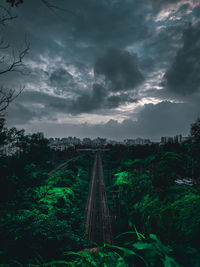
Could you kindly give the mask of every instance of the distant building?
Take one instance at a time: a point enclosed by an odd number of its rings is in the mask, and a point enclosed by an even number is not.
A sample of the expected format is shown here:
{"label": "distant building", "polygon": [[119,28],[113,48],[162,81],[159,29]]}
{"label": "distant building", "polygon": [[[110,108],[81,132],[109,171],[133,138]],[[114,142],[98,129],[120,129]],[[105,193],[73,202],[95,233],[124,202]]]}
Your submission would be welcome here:
{"label": "distant building", "polygon": [[151,143],[152,142],[148,139],[137,138],[135,139],[126,139],[124,140],[124,144],[128,146],[141,145],[150,145]]}
{"label": "distant building", "polygon": [[174,142],[177,143],[183,142],[182,141],[182,135],[180,134],[181,135],[176,135],[174,138]]}
{"label": "distant building", "polygon": [[161,143],[165,144],[166,143],[174,143],[174,138],[172,137],[161,137]]}
{"label": "distant building", "polygon": [[168,137],[168,143],[174,143],[174,138],[172,137]]}
{"label": "distant building", "polygon": [[164,143],[162,144],[167,143],[167,137],[161,137],[161,143]]}
{"label": "distant building", "polygon": [[89,138],[83,138],[82,143],[82,145],[87,146],[92,146],[92,140]]}
{"label": "distant building", "polygon": [[153,143],[149,140],[151,139],[144,139],[144,144],[147,145],[151,145]]}
{"label": "distant building", "polygon": [[[82,145],[86,147],[97,148],[105,147],[107,145],[111,145],[115,146],[120,145],[130,146],[143,145],[150,145],[153,143],[148,139],[144,139],[139,137],[135,139],[125,139],[124,141],[108,140],[106,138],[102,138],[98,137],[92,140],[93,139],[87,138],[87,137],[82,140],[76,137],[74,137],[68,136],[70,137],[58,138],[49,138],[49,145],[52,149],[56,150],[60,150],[62,151],[68,149],[68,148],[77,146]],[[168,143],[178,143],[187,141],[191,138],[189,137],[184,137],[180,134],[173,137],[166,137],[168,136],[161,137],[161,140],[160,145]],[[15,153],[13,148],[12,151],[14,152],[9,152],[7,151],[12,149],[9,148],[5,148],[4,150],[8,152],[4,153]]]}
{"label": "distant building", "polygon": [[170,143],[179,143],[187,141],[191,138],[187,137],[184,137],[180,134],[181,135],[177,135],[173,137],[161,137],[161,142],[160,142],[161,144]]}
{"label": "distant building", "polygon": [[192,139],[189,137],[182,137],[182,142],[184,142]]}
{"label": "distant building", "polygon": [[79,138],[75,137],[73,139],[73,145],[80,145],[81,144],[81,140]]}
{"label": "distant building", "polygon": [[123,142],[119,142],[115,140],[107,140],[107,144],[109,145],[113,145],[113,146],[121,144],[125,144]]}
{"label": "distant building", "polygon": [[124,142],[125,145],[130,146],[136,145],[136,144],[135,140],[131,139],[125,139]]}
{"label": "distant building", "polygon": [[60,150],[62,151],[69,148],[74,146],[79,145],[82,143],[80,139],[76,137],[68,137],[64,138],[54,138],[56,139],[52,138],[49,138],[49,145],[52,149],[56,150]]}
{"label": "distant building", "polygon": [[107,142],[107,139],[105,138],[101,138],[99,137],[95,139],[94,138],[92,142],[94,146],[101,147],[105,146]]}

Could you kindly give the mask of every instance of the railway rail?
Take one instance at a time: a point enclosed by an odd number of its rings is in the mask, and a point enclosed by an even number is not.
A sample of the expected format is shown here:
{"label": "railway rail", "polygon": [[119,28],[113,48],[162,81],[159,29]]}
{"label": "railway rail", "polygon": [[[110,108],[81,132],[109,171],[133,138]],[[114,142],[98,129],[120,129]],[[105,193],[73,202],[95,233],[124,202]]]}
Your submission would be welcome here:
{"label": "railway rail", "polygon": [[112,239],[112,234],[111,219],[107,200],[106,189],[103,170],[101,157],[99,152],[97,152],[95,158],[93,166],[91,178],[89,186],[89,192],[85,210],[86,221],[85,224],[85,231],[88,238],[88,243],[90,244],[95,243],[100,244],[105,243],[112,244],[113,240]]}
{"label": "railway rail", "polygon": [[47,174],[50,175],[51,175],[62,170],[66,169],[66,168],[70,162],[76,161],[76,160],[82,156],[83,155],[79,155],[75,157],[66,161],[60,165],[58,166]]}

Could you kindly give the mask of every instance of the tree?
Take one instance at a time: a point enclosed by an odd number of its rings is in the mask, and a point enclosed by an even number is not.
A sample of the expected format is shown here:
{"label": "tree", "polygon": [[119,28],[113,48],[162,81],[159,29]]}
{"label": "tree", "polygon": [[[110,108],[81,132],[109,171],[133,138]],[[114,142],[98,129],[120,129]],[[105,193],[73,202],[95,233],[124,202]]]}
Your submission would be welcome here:
{"label": "tree", "polygon": [[[60,10],[71,14],[71,15],[75,15],[77,14],[73,11],[68,9],[63,8],[63,4],[61,7],[53,4],[50,1],[46,0],[41,0],[42,3],[48,8],[55,13],[54,11],[56,10]],[[7,0],[5,1],[11,5],[11,7],[18,7],[19,4],[23,4],[24,2],[24,0]]]}
{"label": "tree", "polygon": [[[16,55],[14,51],[14,49],[12,49],[12,59],[10,64],[4,60],[4,55],[0,57],[0,75],[2,75],[9,72],[16,71],[16,68],[19,72],[19,67],[23,66],[22,61],[24,57],[25,57],[29,50],[29,42],[28,44],[26,40],[25,43],[25,48],[19,52],[17,56]],[[11,89],[9,90],[4,88],[0,86],[0,131],[3,126],[4,122],[5,111],[10,103],[11,102],[20,94],[23,89],[23,88],[16,94],[15,90]],[[7,21],[13,20],[13,19],[17,18],[17,16],[13,16],[9,10],[2,6],[0,6],[0,26],[5,26]],[[74,12],[70,11],[57,6],[51,3],[47,0],[41,0],[41,4],[42,3],[47,7],[53,11],[56,9],[59,10],[65,11],[74,15]],[[18,7],[18,5],[23,4],[25,0],[6,0],[5,2],[12,7]],[[4,42],[4,39],[0,37],[0,51],[7,49],[9,49],[10,46]]]}
{"label": "tree", "polygon": [[[18,5],[23,3],[25,1],[23,0],[6,0],[6,2],[10,4],[12,7],[16,6],[17,8]],[[48,1],[46,0],[40,0],[47,5],[50,5]]]}
{"label": "tree", "polygon": [[198,119],[194,122],[196,123],[191,124],[190,134],[192,138],[193,138],[195,142],[200,142],[200,118],[196,118]]}
{"label": "tree", "polygon": [[[23,58],[25,57],[29,50],[29,44],[26,40],[25,43],[25,48],[20,51],[17,54],[14,48],[15,47],[10,47],[10,44],[6,42],[3,36],[0,36],[0,75],[3,75],[10,72],[16,71],[20,71],[20,67],[24,66],[23,65]],[[4,87],[0,84],[0,132],[2,131],[4,124],[4,120],[6,110],[10,103],[22,92],[23,88],[22,88],[17,91],[13,88],[9,89]],[[16,16],[13,16],[9,10],[2,6],[0,6],[0,25],[1,27],[6,26],[6,23],[11,20],[16,19]],[[6,58],[5,54],[10,54],[10,58],[8,59]]]}

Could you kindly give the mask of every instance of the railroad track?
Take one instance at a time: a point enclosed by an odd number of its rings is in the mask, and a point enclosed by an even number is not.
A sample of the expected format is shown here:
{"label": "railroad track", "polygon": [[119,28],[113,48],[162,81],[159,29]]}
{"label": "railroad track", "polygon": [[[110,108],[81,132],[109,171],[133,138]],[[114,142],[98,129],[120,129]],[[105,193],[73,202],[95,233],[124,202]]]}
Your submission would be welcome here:
{"label": "railroad track", "polygon": [[94,243],[101,244],[103,243],[112,244],[112,236],[111,219],[107,199],[106,192],[106,188],[104,180],[104,176],[101,157],[99,152],[97,152],[95,157],[89,188],[89,192],[85,210],[86,221],[85,224],[85,231],[88,238],[88,243],[90,244]]}
{"label": "railroad track", "polygon": [[79,155],[75,157],[66,161],[60,165],[58,166],[47,174],[50,175],[51,175],[55,173],[65,169],[68,165],[69,163],[75,161],[82,156]]}

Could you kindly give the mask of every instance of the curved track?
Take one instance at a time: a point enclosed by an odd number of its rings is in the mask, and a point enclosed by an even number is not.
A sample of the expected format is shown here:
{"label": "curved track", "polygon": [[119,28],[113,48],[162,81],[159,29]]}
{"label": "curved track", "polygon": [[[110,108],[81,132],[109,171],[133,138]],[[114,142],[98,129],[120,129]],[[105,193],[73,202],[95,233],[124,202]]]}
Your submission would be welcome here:
{"label": "curved track", "polygon": [[47,174],[50,175],[51,175],[55,173],[65,169],[68,165],[71,161],[72,162],[81,157],[79,154],[78,156],[77,156],[66,161],[60,165],[58,166],[54,169]]}
{"label": "curved track", "polygon": [[103,170],[101,157],[99,152],[97,152],[94,162],[93,167],[89,188],[89,192],[85,212],[86,219],[85,226],[85,231],[88,237],[89,243],[94,242],[98,244],[107,243],[112,245],[112,237],[111,220],[108,205],[106,193],[106,186],[105,186]]}

